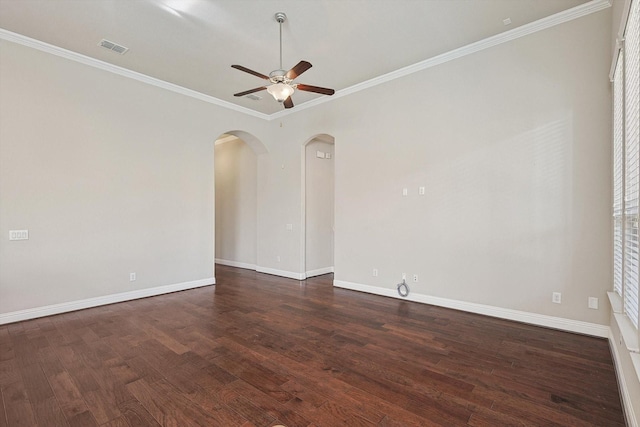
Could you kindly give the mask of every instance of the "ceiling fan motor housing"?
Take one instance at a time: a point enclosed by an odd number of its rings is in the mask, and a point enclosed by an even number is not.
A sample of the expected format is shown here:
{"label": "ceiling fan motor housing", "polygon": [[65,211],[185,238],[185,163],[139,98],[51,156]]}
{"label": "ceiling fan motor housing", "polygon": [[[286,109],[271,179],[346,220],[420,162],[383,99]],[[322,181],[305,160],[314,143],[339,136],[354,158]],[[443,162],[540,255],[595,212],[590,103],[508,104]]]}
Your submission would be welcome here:
{"label": "ceiling fan motor housing", "polygon": [[275,70],[270,73],[269,75],[269,79],[272,83],[276,84],[277,83],[284,83],[290,85],[291,85],[292,79],[290,79],[286,76],[287,72],[287,71],[280,69],[279,70]]}

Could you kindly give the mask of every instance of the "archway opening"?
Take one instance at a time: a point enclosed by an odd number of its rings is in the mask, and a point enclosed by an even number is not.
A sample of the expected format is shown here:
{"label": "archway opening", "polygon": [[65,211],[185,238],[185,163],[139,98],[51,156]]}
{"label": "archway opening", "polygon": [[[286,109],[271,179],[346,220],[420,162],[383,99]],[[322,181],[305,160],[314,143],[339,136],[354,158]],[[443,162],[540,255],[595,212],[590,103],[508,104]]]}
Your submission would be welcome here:
{"label": "archway opening", "polygon": [[335,140],[332,136],[325,134],[320,134],[309,139],[303,146],[303,217],[303,271],[306,278],[334,272],[334,267],[334,176]]}
{"label": "archway opening", "polygon": [[267,152],[263,144],[251,134],[241,131],[230,131],[218,136],[214,146],[215,216],[215,263],[237,267],[256,270],[257,260],[257,229],[258,207],[257,182],[258,178],[258,156]]}

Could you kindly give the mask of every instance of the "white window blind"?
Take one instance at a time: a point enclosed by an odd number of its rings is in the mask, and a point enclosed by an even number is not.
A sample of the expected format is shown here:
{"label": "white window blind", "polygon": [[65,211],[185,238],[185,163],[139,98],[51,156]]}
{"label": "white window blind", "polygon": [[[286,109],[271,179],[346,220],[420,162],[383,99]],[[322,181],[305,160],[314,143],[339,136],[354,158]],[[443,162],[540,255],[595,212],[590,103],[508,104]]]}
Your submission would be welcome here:
{"label": "white window blind", "polygon": [[624,257],[623,224],[624,170],[624,97],[623,62],[622,53],[617,62],[614,74],[614,87],[613,150],[613,219],[614,223],[613,236],[613,277],[614,291],[622,296],[623,288],[623,261]]}
{"label": "white window blind", "polygon": [[640,13],[637,0],[632,6],[630,13],[625,36],[624,84],[625,92],[625,179],[624,215],[625,219],[624,248],[625,252],[624,263],[624,279],[623,292],[624,310],[634,325],[638,328],[638,280],[639,268],[638,225],[638,213],[640,190],[640,112],[639,108],[640,96]]}

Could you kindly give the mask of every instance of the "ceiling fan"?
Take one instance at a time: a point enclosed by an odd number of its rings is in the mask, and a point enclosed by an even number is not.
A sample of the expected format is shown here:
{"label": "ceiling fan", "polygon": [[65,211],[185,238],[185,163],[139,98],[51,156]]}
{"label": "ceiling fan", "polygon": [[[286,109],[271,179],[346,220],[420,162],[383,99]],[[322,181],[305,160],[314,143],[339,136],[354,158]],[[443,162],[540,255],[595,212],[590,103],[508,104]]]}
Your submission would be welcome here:
{"label": "ceiling fan", "polygon": [[267,86],[263,86],[234,94],[234,96],[239,97],[264,90],[267,90],[278,102],[283,103],[285,108],[292,108],[294,105],[291,96],[294,93],[295,89],[327,95],[332,95],[336,92],[332,89],[308,85],[300,83],[292,83],[297,77],[312,67],[312,64],[306,61],[301,61],[288,71],[282,70],[282,24],[286,19],[286,15],[282,12],[275,13],[275,18],[280,27],[280,69],[272,71],[268,76],[252,70],[240,65],[232,65],[231,67],[245,72],[269,81],[271,84]]}

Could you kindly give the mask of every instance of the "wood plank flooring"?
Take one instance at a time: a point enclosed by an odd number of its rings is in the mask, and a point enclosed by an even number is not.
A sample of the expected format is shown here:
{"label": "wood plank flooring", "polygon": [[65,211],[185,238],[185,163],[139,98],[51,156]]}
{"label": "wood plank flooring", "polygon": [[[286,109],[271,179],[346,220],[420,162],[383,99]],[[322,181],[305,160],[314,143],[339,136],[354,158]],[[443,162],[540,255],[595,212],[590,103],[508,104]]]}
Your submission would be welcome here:
{"label": "wood plank flooring", "polygon": [[301,282],[218,265],[215,274],[219,285],[1,326],[0,331],[0,426],[103,426],[108,427],[161,426],[271,426],[280,424],[289,427],[364,426],[624,426],[623,416],[608,341],[415,303],[333,288],[331,274]]}

